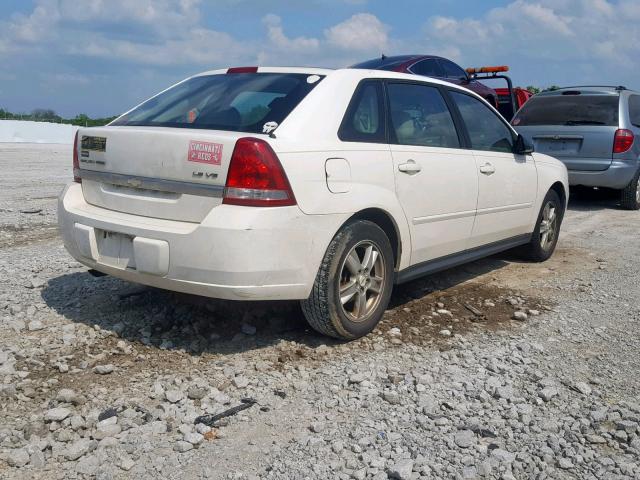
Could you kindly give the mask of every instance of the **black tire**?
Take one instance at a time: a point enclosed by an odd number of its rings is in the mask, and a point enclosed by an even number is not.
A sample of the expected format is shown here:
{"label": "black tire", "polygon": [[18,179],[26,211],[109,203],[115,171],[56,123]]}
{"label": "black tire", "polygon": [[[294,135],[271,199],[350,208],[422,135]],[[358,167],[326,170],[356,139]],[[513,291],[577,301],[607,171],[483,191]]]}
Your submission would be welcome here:
{"label": "black tire", "polygon": [[[558,195],[554,190],[550,190],[544,198],[530,242],[519,249],[521,254],[527,259],[536,262],[542,262],[551,257],[556,247],[559,236],[565,205],[561,201]],[[547,206],[555,209],[555,220],[549,230],[552,239],[549,241],[543,241],[543,233],[541,230]]]}
{"label": "black tire", "polygon": [[[335,235],[326,252],[318,272],[309,298],[300,302],[310,327],[322,334],[344,340],[356,339],[370,333],[382,318],[390,300],[394,273],[393,252],[389,239],[382,229],[372,222],[361,220],[357,220],[346,225]],[[366,249],[370,244],[378,253],[375,267],[371,267],[371,272],[375,272],[378,279],[378,273],[382,273],[381,280],[375,280],[377,284],[381,285],[377,294],[361,285],[353,278],[345,279],[345,274],[350,275],[347,257],[354,250],[358,256],[359,249]],[[365,297],[364,315],[357,319],[347,311],[348,303],[343,307],[340,295],[340,287],[344,288],[348,285],[352,285],[363,291],[352,296],[359,299],[361,294]],[[356,280],[362,280],[366,285],[369,268],[363,278],[359,273]],[[372,295],[370,307],[367,299],[367,294]]]}
{"label": "black tire", "polygon": [[629,185],[620,191],[620,204],[623,209],[630,210],[640,210],[640,169],[636,173],[634,177],[629,184]]}

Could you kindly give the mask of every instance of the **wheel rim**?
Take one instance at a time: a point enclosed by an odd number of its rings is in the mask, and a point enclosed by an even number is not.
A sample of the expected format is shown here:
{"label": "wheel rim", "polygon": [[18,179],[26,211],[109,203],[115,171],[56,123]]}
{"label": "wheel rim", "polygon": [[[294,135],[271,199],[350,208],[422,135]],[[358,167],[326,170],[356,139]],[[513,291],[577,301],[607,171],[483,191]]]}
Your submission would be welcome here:
{"label": "wheel rim", "polygon": [[353,247],[343,261],[340,272],[339,292],[340,304],[344,314],[351,320],[357,322],[363,321],[369,314],[377,308],[383,293],[385,274],[385,268],[384,257],[379,247],[371,241],[362,241]]}
{"label": "wheel rim", "polygon": [[554,201],[548,201],[544,207],[540,227],[540,245],[543,250],[548,250],[553,244],[556,238],[557,226],[557,207]]}
{"label": "wheel rim", "polygon": [[640,203],[640,178],[639,176],[636,185],[636,202],[639,203]]}

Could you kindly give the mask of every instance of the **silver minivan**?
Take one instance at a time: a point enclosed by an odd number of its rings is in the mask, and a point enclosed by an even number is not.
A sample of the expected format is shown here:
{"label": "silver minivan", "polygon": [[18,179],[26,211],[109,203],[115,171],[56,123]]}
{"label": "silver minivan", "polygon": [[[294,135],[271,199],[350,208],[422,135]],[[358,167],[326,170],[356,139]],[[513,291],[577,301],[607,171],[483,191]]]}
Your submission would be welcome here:
{"label": "silver minivan", "polygon": [[534,147],[535,151],[553,156],[564,162],[568,168],[570,185],[613,188],[620,191],[622,208],[640,210],[640,128],[640,93],[622,87],[578,86],[544,92],[534,96],[518,111],[512,122],[517,131]]}

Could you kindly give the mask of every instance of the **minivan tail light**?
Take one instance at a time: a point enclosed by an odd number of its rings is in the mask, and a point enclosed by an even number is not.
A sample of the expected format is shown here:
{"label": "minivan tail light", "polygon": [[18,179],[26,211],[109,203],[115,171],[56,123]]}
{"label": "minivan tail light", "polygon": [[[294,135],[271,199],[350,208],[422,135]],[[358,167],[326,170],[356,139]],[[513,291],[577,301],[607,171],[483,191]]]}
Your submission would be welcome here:
{"label": "minivan tail light", "polygon": [[81,178],[78,176],[80,167],[79,165],[78,146],[78,132],[77,130],[74,138],[73,153],[73,174],[74,182],[81,183]]}
{"label": "minivan tail light", "polygon": [[271,206],[288,206],[295,205],[296,201],[287,177],[277,156],[269,144],[265,141],[257,138],[246,137],[237,140],[231,159],[226,182],[223,203],[233,205],[266,207]]}
{"label": "minivan tail light", "polygon": [[627,129],[617,129],[614,137],[613,152],[614,154],[627,152],[633,144],[634,140],[634,136],[633,132]]}

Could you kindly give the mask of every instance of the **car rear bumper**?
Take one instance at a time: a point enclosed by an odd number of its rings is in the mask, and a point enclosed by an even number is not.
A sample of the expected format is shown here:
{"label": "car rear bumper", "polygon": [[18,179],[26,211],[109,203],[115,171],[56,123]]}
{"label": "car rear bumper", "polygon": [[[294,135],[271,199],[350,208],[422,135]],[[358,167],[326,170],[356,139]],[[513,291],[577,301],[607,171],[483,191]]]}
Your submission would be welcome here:
{"label": "car rear bumper", "polygon": [[308,297],[324,253],[335,232],[346,218],[338,215],[306,215],[297,207],[254,208],[223,205],[217,207],[200,223],[179,222],[122,213],[91,205],[85,201],[80,184],[71,184],[61,193],[58,204],[58,222],[65,247],[73,257],[88,267],[125,280],[170,290],[216,298],[235,300],[257,300],[302,299]]}
{"label": "car rear bumper", "polygon": [[613,160],[608,169],[600,171],[592,171],[568,170],[570,185],[575,186],[580,185],[584,186],[614,188],[615,189],[621,189],[627,186],[634,176],[638,169],[638,163],[625,161]]}

